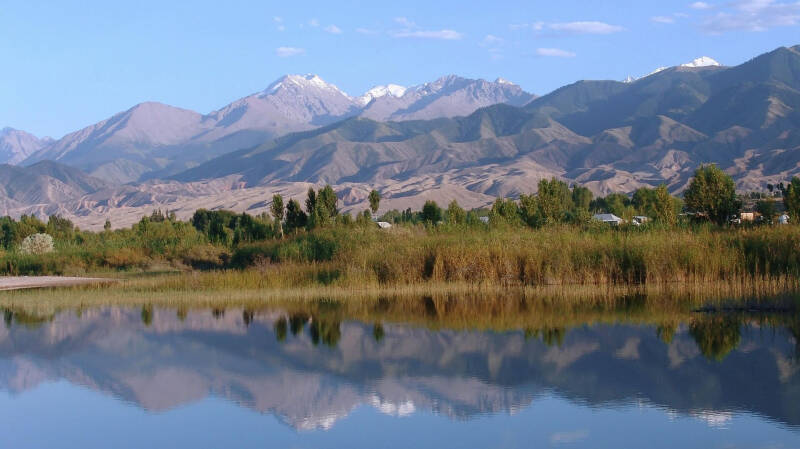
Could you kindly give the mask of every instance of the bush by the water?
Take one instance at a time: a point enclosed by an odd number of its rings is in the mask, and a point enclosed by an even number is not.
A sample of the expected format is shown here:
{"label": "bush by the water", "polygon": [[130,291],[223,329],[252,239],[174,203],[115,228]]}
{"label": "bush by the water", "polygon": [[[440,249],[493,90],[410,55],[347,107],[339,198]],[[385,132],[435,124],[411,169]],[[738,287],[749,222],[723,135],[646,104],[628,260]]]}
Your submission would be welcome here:
{"label": "bush by the water", "polygon": [[54,244],[53,239],[50,235],[42,233],[38,233],[25,237],[20,245],[20,253],[31,255],[40,255],[53,252],[54,248]]}

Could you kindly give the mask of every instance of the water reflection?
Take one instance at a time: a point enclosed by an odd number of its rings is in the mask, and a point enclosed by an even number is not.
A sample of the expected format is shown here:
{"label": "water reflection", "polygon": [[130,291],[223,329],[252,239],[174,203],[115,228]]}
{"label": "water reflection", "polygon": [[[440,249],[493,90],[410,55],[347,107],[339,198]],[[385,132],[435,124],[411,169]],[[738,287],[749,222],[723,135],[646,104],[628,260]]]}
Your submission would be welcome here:
{"label": "water reflection", "polygon": [[444,324],[458,311],[427,297],[413,302],[412,313],[423,311],[439,325],[401,324],[392,319],[391,306],[379,300],[361,320],[352,319],[340,304],[325,302],[295,310],[243,309],[179,310],[150,307],[93,309],[39,316],[16,310],[4,310],[5,327],[0,330],[0,388],[19,394],[47,381],[64,380],[106,393],[149,411],[167,410],[215,395],[260,412],[271,413],[296,429],[327,429],[362,404],[388,414],[400,417],[424,410],[463,420],[482,414],[513,413],[536,405],[537,399],[550,394],[593,407],[611,408],[633,404],[651,404],[676,414],[697,417],[713,425],[723,424],[736,413],[753,413],[788,427],[800,426],[800,372],[797,314],[712,313],[651,311],[653,322],[642,322],[628,311],[612,320],[599,313],[540,315],[514,328],[475,330],[454,329]]}

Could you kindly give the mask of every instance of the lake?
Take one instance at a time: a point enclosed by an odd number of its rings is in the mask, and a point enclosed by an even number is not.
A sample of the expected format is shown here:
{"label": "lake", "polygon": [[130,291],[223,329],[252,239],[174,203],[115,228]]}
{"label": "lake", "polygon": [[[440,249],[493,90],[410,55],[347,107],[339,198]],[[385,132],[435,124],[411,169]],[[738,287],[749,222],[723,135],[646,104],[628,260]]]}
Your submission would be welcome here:
{"label": "lake", "polygon": [[268,447],[291,448],[528,448],[532,447],[653,448],[800,448],[800,318],[792,310],[648,310],[646,306],[627,305],[623,310],[557,310],[551,315],[527,304],[525,313],[478,311],[473,323],[465,311],[427,298],[407,301],[413,317],[424,313],[425,319],[406,318],[383,300],[354,311],[335,302],[275,308],[176,309],[157,307],[96,307],[57,311],[43,315],[7,308],[0,329],[0,434],[5,448],[171,448]]}

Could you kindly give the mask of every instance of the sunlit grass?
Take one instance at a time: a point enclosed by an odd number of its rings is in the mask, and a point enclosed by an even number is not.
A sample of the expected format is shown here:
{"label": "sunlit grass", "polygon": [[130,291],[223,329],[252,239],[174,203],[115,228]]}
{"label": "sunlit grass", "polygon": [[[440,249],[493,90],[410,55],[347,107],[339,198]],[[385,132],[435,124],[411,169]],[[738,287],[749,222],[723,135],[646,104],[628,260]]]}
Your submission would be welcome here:
{"label": "sunlit grass", "polygon": [[0,307],[41,315],[51,315],[60,311],[110,306],[141,307],[145,306],[179,310],[210,309],[277,310],[302,313],[335,315],[340,319],[355,319],[363,321],[400,321],[433,327],[498,329],[564,327],[595,323],[626,322],[653,324],[687,321],[697,307],[737,298],[756,300],[778,296],[791,297],[794,283],[752,280],[748,282],[682,283],[643,285],[505,286],[459,282],[432,282],[393,285],[369,284],[296,285],[279,275],[277,280],[258,270],[231,270],[212,272],[166,273],[155,276],[132,276],[110,285],[92,285],[54,289],[25,290],[0,293]]}

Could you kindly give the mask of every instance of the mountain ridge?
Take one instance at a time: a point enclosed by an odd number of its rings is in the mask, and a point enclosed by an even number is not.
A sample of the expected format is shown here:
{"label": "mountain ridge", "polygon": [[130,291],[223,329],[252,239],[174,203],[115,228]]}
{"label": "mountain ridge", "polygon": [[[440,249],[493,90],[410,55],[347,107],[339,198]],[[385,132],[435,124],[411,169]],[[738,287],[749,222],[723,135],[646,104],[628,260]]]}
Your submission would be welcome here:
{"label": "mountain ridge", "polygon": [[[27,203],[8,198],[7,214],[59,212],[75,218],[83,227],[98,228],[111,215],[115,225],[132,223],[154,208],[168,209],[185,219],[198,208],[225,208],[253,213],[266,212],[272,194],[300,198],[309,187],[330,183],[340,194],[342,210],[359,212],[366,208],[369,191],[377,188],[383,196],[382,208],[418,208],[427,200],[446,202],[455,199],[466,208],[487,206],[496,198],[535,193],[539,179],[554,177],[585,186],[598,195],[666,184],[674,195],[683,192],[698,164],[716,163],[733,177],[740,191],[763,190],[768,183],[777,184],[800,174],[800,46],[779,48],[734,67],[673,67],[631,83],[586,80],[574,83],[527,102],[519,98],[517,105],[502,102],[479,108],[467,115],[423,120],[379,121],[360,113],[277,137],[231,133],[224,138],[238,140],[238,150],[216,155],[210,143],[199,143],[193,147],[159,147],[159,164],[150,168],[152,177],[135,185],[113,186],[86,194],[81,187],[62,200],[53,196],[53,203]],[[472,82],[465,90],[459,77],[446,77],[417,90],[429,92],[481,92],[485,82]],[[140,161],[133,156],[97,167],[141,173]],[[203,131],[212,127],[194,115],[185,115]],[[386,90],[377,98],[392,102],[399,99]],[[203,156],[193,159],[178,151],[187,148]],[[99,136],[118,125],[107,124],[97,130]],[[336,95],[347,105],[353,97]],[[118,122],[140,123],[136,117]],[[512,86],[502,79],[495,85]],[[409,87],[403,97],[416,91]],[[429,105],[447,96],[437,96]],[[168,141],[172,134],[159,135]],[[313,76],[305,81],[319,83]],[[158,110],[169,107],[149,105]]]}
{"label": "mountain ridge", "polygon": [[115,182],[130,182],[171,175],[230,151],[253,146],[283,135],[324,126],[357,115],[385,115],[404,120],[466,115],[481,107],[501,102],[524,103],[534,97],[512,83],[469,79],[450,75],[432,82],[409,88],[391,85],[371,89],[360,97],[352,97],[316,75],[284,75],[263,90],[241,98],[217,110],[204,114],[155,102],[144,102],[104,120],[69,134],[54,142],[42,146],[20,161],[25,165],[44,160],[54,160],[78,167],[93,175]]}

